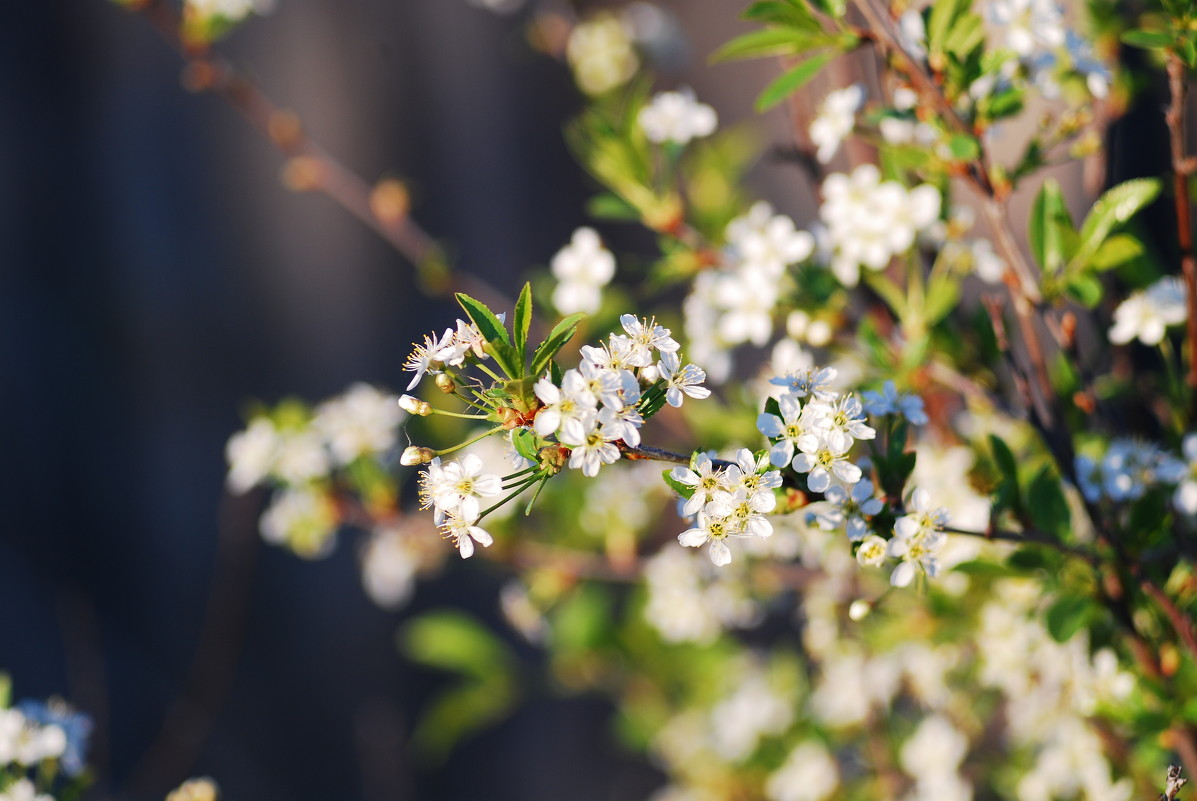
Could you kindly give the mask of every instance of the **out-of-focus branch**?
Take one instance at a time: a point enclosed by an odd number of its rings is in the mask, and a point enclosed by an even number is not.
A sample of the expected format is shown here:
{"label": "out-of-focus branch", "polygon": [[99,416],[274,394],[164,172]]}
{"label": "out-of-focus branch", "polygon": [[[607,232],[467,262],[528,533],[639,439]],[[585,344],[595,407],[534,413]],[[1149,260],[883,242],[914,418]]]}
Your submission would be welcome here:
{"label": "out-of-focus branch", "polygon": [[1184,64],[1178,54],[1169,52],[1167,63],[1170,92],[1170,103],[1164,116],[1169,130],[1174,186],[1174,201],[1177,220],[1177,233],[1183,279],[1186,287],[1187,309],[1187,337],[1189,345],[1189,368],[1185,379],[1190,392],[1188,416],[1190,420],[1197,418],[1197,259],[1194,255],[1192,236],[1191,204],[1189,193],[1189,177],[1193,170],[1193,162],[1186,158],[1184,114],[1187,90]]}
{"label": "out-of-focus branch", "polygon": [[372,185],[333,157],[307,134],[296,114],[273,103],[261,90],[210,47],[198,47],[181,37],[181,16],[167,0],[146,0],[129,4],[130,8],[144,16],[185,62],[184,85],[194,92],[211,92],[225,99],[288,160],[284,168],[284,181],[292,190],[321,192],[374,231],[414,266],[421,289],[429,295],[442,296],[458,291],[468,292],[492,306],[504,307],[512,305],[503,293],[479,278],[451,269],[443,248],[410,217],[407,193],[401,183],[388,179]]}

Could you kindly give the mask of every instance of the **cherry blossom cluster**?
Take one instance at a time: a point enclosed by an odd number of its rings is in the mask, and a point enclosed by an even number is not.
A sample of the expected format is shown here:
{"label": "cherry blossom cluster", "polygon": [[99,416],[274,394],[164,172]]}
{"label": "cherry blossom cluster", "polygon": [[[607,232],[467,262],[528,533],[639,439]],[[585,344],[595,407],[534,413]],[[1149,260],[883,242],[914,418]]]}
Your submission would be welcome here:
{"label": "cherry blossom cluster", "polygon": [[[666,403],[679,408],[687,397],[698,399],[709,397],[702,368],[681,360],[680,347],[669,330],[655,321],[625,314],[620,317],[622,330],[596,346],[582,346],[579,366],[561,372],[554,366],[544,375],[522,379],[521,386],[531,387],[525,397],[511,397],[503,383],[490,392],[473,385],[475,414],[458,414],[435,410],[427,402],[406,395],[400,400],[404,408],[417,415],[439,414],[495,420],[500,425],[459,446],[441,451],[415,446],[406,449],[401,460],[406,465],[427,464],[419,479],[422,508],[433,508],[436,526],[454,543],[463,559],[473,554],[475,542],[488,547],[494,539],[479,523],[486,515],[534,483],[541,482],[567,466],[593,478],[603,466],[620,460],[622,448],[640,446],[640,426]],[[430,334],[413,352],[407,367],[418,375],[442,373],[447,381],[437,381],[442,390],[456,394],[458,381],[470,381],[460,369],[468,361],[488,358],[488,352],[476,327],[462,322],[439,337]],[[518,462],[516,471],[506,476],[485,472],[481,460],[474,455],[442,462],[440,456],[502,431],[510,438],[507,446]],[[509,493],[484,510],[481,503],[505,493]],[[522,448],[514,445],[514,437],[521,437]],[[502,369],[520,369],[512,364]]]}
{"label": "cherry blossom cluster", "polygon": [[717,128],[717,115],[712,107],[697,101],[691,88],[685,87],[679,90],[663,92],[654,96],[651,101],[640,110],[637,120],[649,141],[658,144],[667,142],[679,145],[687,145],[692,139],[710,136]]}
{"label": "cherry blossom cluster", "polygon": [[[439,337],[435,332],[425,335],[422,343],[415,344],[404,365],[404,370],[414,374],[407,388],[409,392],[415,389],[425,375],[440,375],[446,366],[460,367],[465,364],[467,357],[472,356],[480,361],[490,358],[485,349],[485,340],[475,324],[458,319],[455,328],[448,328]],[[501,322],[505,318],[501,314],[498,318]],[[405,405],[412,402],[404,401]]]}
{"label": "cherry blossom cluster", "polygon": [[1136,339],[1148,346],[1159,345],[1164,339],[1168,327],[1181,324],[1188,318],[1184,285],[1176,276],[1165,276],[1143,290],[1133,292],[1114,309],[1114,323],[1109,332],[1109,339],[1113,344],[1125,345]]}
{"label": "cherry blossom cluster", "polygon": [[225,446],[229,468],[226,485],[234,494],[243,494],[254,487],[268,484],[281,488],[260,520],[260,532],[266,541],[286,546],[306,558],[318,558],[331,552],[338,519],[337,511],[325,488],[329,476],[339,469],[346,469],[360,459],[384,454],[394,449],[398,427],[406,417],[394,396],[362,382],[311,409],[296,403],[283,403],[274,412],[256,415],[245,429],[233,435]]}
{"label": "cherry blossom cluster", "polygon": [[1079,488],[1088,502],[1095,503],[1104,500],[1120,503],[1137,501],[1156,487],[1174,487],[1172,498],[1174,509],[1188,517],[1197,517],[1197,433],[1189,433],[1183,438],[1180,458],[1154,443],[1126,437],[1112,439],[1098,459],[1084,454],[1076,456],[1076,471]]}
{"label": "cherry blossom cluster", "polygon": [[640,444],[639,428],[644,424],[643,405],[649,400],[644,391],[653,386],[671,406],[680,407],[686,397],[701,399],[709,396],[710,390],[704,387],[705,371],[693,364],[681,364],[678,345],[667,328],[626,313],[619,318],[625,334],[612,334],[605,345],[581,347],[582,361],[578,368],[565,371],[559,386],[545,377],[536,382],[535,392],[542,405],[534,419],[533,430],[542,437],[554,437],[569,449],[568,466],[593,478],[604,464],[612,464],[620,458],[618,441],[634,447]]}
{"label": "cherry blossom cluster", "polygon": [[791,217],[775,213],[771,205],[762,201],[753,205],[747,214],[734,219],[727,226],[723,269],[700,272],[685,303],[686,331],[693,351],[720,377],[725,377],[731,366],[726,349],[747,342],[763,346],[773,333],[774,312],[786,287],[786,268],[809,259],[815,248],[815,239],[809,232],[797,229]]}
{"label": "cherry blossom cluster", "polygon": [[610,283],[615,274],[616,266],[614,255],[604,247],[596,231],[588,227],[580,227],[573,233],[570,243],[555,254],[551,262],[551,272],[558,282],[552,294],[552,305],[563,315],[579,312],[592,314],[598,311],[601,305],[603,287]]}
{"label": "cherry blossom cluster", "polygon": [[463,560],[474,553],[474,541],[488,548],[494,540],[486,530],[475,524],[481,515],[481,500],[499,495],[502,488],[502,478],[496,474],[484,473],[482,461],[477,455],[468,454],[461,459],[443,463],[439,457],[433,459],[419,476],[421,508],[434,509],[434,521],[446,538],[452,540]]}
{"label": "cherry blossom cluster", "polygon": [[858,543],[855,556],[862,566],[882,566],[888,558],[898,560],[890,581],[896,586],[907,586],[920,569],[932,578],[938,573],[937,555],[946,538],[942,530],[950,518],[946,510],[932,507],[928,493],[918,488],[912,491],[904,513],[895,520],[892,535],[888,539],[873,531],[875,518],[886,509],[885,499],[876,496],[874,485],[848,456],[857,440],[875,440],[877,431],[866,422],[866,411],[877,416],[892,415],[918,425],[928,422],[919,397],[899,394],[891,381],[879,392],[866,393],[866,404],[850,393],[842,396],[831,387],[837,372],[831,367],[802,369],[770,381],[784,389],[777,400],[776,413],[766,411],[758,417],[757,428],[770,442],[769,459],[772,464],[805,475],[807,490],[824,496],[811,516],[823,529],[844,531],[851,542]]}
{"label": "cherry blossom cluster", "polygon": [[53,801],[49,778],[58,774],[72,781],[84,773],[87,747],[92,727],[91,719],[58,700],[48,702],[24,701],[14,708],[0,708],[0,798],[4,801]]}
{"label": "cherry blossom cluster", "polygon": [[894,256],[903,254],[912,247],[918,234],[928,229],[940,218],[941,194],[934,186],[924,184],[909,190],[896,181],[882,181],[879,168],[866,162],[849,174],[835,173],[827,177],[822,185],[823,201],[819,215],[826,226],[832,254],[830,264],[833,273],[846,287],[855,287],[859,281],[861,266],[875,272],[884,269]]}
{"label": "cherry blossom cluster", "polygon": [[774,490],[782,485],[781,471],[767,469],[768,463],[761,463],[749,449],[739,449],[734,463],[718,465],[706,454],[698,453],[691,467],[675,467],[669,476],[692,492],[682,505],[682,515],[694,518],[694,525],[679,535],[678,541],[686,547],[700,547],[709,543],[708,553],[712,562],[719,566],[730,564],[732,557],[726,541],[730,538],[749,537],[767,538],[773,534],[773,526],[766,516],[776,508],[777,499]]}

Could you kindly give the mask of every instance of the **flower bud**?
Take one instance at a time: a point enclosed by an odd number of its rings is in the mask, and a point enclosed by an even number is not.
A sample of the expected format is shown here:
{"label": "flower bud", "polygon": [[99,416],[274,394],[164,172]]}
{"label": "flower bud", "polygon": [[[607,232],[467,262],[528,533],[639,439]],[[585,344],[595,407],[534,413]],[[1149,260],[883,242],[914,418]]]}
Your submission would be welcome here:
{"label": "flower bud", "polygon": [[872,605],[869,601],[862,599],[856,599],[850,606],[848,612],[849,618],[853,621],[859,621],[866,617],[872,610]]}
{"label": "flower bud", "polygon": [[445,373],[441,373],[436,376],[435,383],[438,388],[443,392],[447,394],[453,393],[456,389],[456,385],[451,376]]}
{"label": "flower bud", "polygon": [[431,405],[427,402],[410,395],[405,394],[399,398],[398,404],[402,409],[410,414],[418,416],[429,416],[433,411]]}
{"label": "flower bud", "polygon": [[426,447],[408,446],[404,451],[401,457],[401,464],[407,466],[412,466],[426,463],[431,461],[436,455],[432,449]]}

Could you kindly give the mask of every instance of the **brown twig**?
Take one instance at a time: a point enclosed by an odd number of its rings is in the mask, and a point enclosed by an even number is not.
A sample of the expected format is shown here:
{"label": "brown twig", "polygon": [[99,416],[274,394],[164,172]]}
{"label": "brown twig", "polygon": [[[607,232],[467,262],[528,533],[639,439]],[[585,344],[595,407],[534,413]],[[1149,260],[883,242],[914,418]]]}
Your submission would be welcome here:
{"label": "brown twig", "polygon": [[295,114],[274,104],[253,82],[239,72],[213,49],[194,45],[181,37],[181,19],[177,10],[166,0],[150,0],[130,7],[142,15],[185,62],[184,83],[190,90],[211,92],[225,99],[268,141],[288,160],[283,173],[286,183],[296,190],[321,192],[376,233],[414,266],[424,293],[441,297],[456,291],[469,292],[493,307],[509,307],[512,301],[487,282],[474,276],[450,269],[443,248],[408,215],[406,192],[395,182],[382,182],[374,186],[339,162],[308,135]]}
{"label": "brown twig", "polygon": [[1189,345],[1189,368],[1185,379],[1190,392],[1189,420],[1197,418],[1197,260],[1193,252],[1191,209],[1188,180],[1194,166],[1185,153],[1185,132],[1184,117],[1187,86],[1184,64],[1178,54],[1169,51],[1167,63],[1170,93],[1170,103],[1164,115],[1169,132],[1174,183],[1174,199],[1177,221],[1177,232],[1183,278],[1186,287],[1187,309],[1187,337]]}

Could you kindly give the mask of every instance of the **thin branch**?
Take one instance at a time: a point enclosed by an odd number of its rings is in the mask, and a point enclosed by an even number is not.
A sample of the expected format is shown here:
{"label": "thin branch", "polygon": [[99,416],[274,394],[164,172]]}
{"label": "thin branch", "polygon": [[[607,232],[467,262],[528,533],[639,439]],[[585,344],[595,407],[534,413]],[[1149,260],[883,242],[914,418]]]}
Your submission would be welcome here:
{"label": "thin branch", "polygon": [[374,186],[338,161],[309,136],[294,113],[276,105],[255,84],[209,47],[197,48],[181,38],[181,19],[177,10],[166,0],[148,0],[131,8],[142,15],[185,62],[184,83],[191,91],[208,91],[222,97],[288,160],[283,176],[291,189],[321,192],[375,232],[414,267],[423,292],[440,297],[462,290],[476,296],[492,306],[509,307],[512,301],[486,281],[450,268],[444,250],[408,214],[406,193],[397,182],[382,182]]}
{"label": "thin branch", "polygon": [[1164,116],[1169,130],[1174,184],[1174,199],[1177,221],[1177,234],[1187,301],[1187,337],[1189,345],[1189,367],[1186,380],[1190,391],[1189,419],[1197,418],[1197,336],[1197,261],[1193,252],[1191,209],[1188,180],[1193,167],[1185,152],[1185,130],[1184,119],[1186,92],[1185,67],[1179,55],[1170,51],[1167,62],[1171,101]]}

